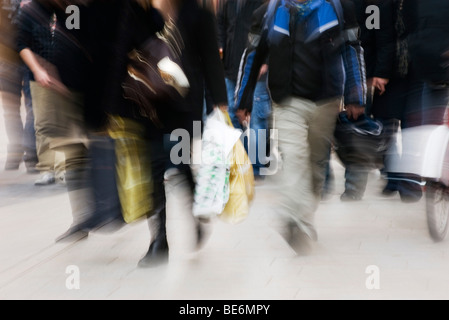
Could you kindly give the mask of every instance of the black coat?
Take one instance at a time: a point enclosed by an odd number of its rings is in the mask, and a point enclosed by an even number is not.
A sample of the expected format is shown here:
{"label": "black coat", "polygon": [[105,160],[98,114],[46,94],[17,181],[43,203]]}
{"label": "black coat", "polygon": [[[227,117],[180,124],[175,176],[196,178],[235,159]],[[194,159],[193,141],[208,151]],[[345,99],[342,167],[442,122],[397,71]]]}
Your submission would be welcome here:
{"label": "black coat", "polygon": [[163,28],[164,21],[159,12],[153,8],[147,12],[133,1],[127,0],[96,0],[90,5],[89,16],[89,30],[90,40],[89,50],[93,59],[93,66],[90,71],[89,84],[89,91],[87,97],[86,117],[90,126],[94,129],[102,128],[105,123],[107,113],[142,121],[144,121],[137,108],[132,102],[123,98],[122,84],[127,72],[128,53],[139,46],[147,39]]}
{"label": "black coat", "polygon": [[183,67],[190,84],[190,90],[185,102],[185,108],[189,111],[182,114],[175,115],[167,110],[167,120],[170,120],[168,129],[177,128],[181,127],[189,131],[192,129],[192,121],[198,121],[202,120],[203,114],[205,91],[207,90],[211,104],[216,105],[227,105],[227,93],[225,84],[223,67],[220,60],[217,36],[216,20],[214,14],[207,9],[203,8],[198,5],[196,0],[183,0],[175,23],[180,31],[185,46],[182,52],[182,58]]}
{"label": "black coat", "polygon": [[248,36],[251,26],[251,19],[254,11],[258,8],[266,1],[262,0],[245,0],[242,8],[238,11],[237,4],[238,0],[227,0],[218,14],[217,13],[219,45],[223,50],[223,61],[226,77],[234,81],[237,79],[240,64],[243,52],[247,46]]}
{"label": "black coat", "polygon": [[[359,0],[353,0],[356,10],[357,18],[361,31],[360,39],[364,50],[367,78],[377,77],[391,79],[393,73],[395,50],[395,38],[396,38],[394,26],[394,9],[393,0],[379,0],[375,1]],[[380,29],[368,29],[366,25],[366,20],[370,15],[366,13],[366,9],[369,4],[374,4],[378,6],[380,10]]]}
{"label": "black coat", "polygon": [[124,99],[122,85],[127,73],[128,53],[134,49],[139,47],[150,37],[163,28],[164,22],[159,12],[153,8],[148,12],[144,10],[133,1],[127,0],[96,0],[91,7],[92,27],[91,31],[92,43],[92,49],[95,65],[91,73],[92,88],[89,101],[88,119],[92,126],[98,127],[104,124],[105,115],[108,113],[130,118],[147,123],[152,136],[170,132],[177,128],[192,129],[192,121],[202,120],[204,96],[206,86],[213,104],[227,104],[227,96],[223,70],[218,51],[216,24],[214,15],[210,12],[199,7],[195,0],[184,0],[179,12],[176,24],[181,34],[184,44],[181,57],[184,71],[190,83],[190,91],[183,104],[175,110],[167,106],[161,105],[156,106],[158,110],[158,117],[164,125],[163,131],[156,128],[150,122],[141,117],[137,107],[129,100]]}
{"label": "black coat", "polygon": [[418,1],[414,0],[417,2],[414,15],[417,22],[413,31],[410,37],[410,54],[413,66],[417,72],[417,76],[423,80],[438,83],[449,83],[449,56],[445,55],[449,50],[449,1],[434,0]]}

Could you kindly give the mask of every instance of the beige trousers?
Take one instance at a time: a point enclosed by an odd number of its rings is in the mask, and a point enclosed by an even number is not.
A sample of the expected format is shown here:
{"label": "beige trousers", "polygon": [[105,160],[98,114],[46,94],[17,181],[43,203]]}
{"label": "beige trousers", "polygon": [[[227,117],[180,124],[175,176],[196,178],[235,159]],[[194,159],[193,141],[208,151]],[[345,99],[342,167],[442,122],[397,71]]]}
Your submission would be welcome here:
{"label": "beige trousers", "polygon": [[84,166],[87,160],[87,136],[84,123],[83,108],[83,95],[72,91],[70,98],[61,94],[53,90],[42,87],[35,82],[31,82],[30,85],[34,108],[37,152],[39,161],[37,168],[41,171],[55,171],[75,169]]}
{"label": "beige trousers", "polygon": [[314,224],[314,218],[321,196],[321,192],[325,178],[325,172],[328,161],[331,142],[341,104],[341,99],[337,98],[316,103],[305,99],[291,97],[273,106],[274,111],[275,127],[278,131],[278,141],[280,156],[280,168],[277,174],[272,177],[274,183],[276,187],[277,198],[276,207],[282,214],[296,222],[301,229],[308,234],[311,239],[317,240],[317,234]]}

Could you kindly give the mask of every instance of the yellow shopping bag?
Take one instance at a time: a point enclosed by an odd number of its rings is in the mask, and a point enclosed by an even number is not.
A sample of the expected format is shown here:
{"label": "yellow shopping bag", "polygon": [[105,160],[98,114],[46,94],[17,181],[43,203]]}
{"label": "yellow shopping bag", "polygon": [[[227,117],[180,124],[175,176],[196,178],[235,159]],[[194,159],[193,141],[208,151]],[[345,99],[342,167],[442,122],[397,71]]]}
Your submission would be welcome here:
{"label": "yellow shopping bag", "polygon": [[130,223],[135,221],[150,214],[153,208],[153,204],[151,196],[153,191],[153,187],[151,175],[151,163],[149,147],[147,143],[143,138],[145,130],[144,126],[133,120],[115,116],[110,116],[108,133],[115,141],[116,165],[117,184],[118,192],[122,208],[123,217],[126,223]]}
{"label": "yellow shopping bag", "polygon": [[[249,214],[250,207],[255,195],[255,188],[253,168],[252,164],[241,140],[239,138],[233,149],[230,160],[231,168],[229,181],[230,187],[230,192],[229,199],[224,210],[219,216],[223,221],[234,224],[240,223],[246,219]],[[227,115],[226,113],[228,124],[232,126],[228,113]]]}

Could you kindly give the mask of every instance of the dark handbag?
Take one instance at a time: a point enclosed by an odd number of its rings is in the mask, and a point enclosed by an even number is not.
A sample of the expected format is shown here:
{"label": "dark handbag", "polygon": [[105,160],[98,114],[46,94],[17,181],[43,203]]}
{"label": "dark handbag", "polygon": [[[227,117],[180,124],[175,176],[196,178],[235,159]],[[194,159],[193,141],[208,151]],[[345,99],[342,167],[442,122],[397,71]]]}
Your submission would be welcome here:
{"label": "dark handbag", "polygon": [[347,113],[344,111],[338,115],[337,122],[334,134],[334,142],[336,153],[344,165],[353,164],[363,164],[366,166],[379,167],[383,161],[383,156],[388,147],[388,137],[383,125],[380,121],[372,119],[365,115],[360,116],[358,120],[352,120],[348,118]]}
{"label": "dark handbag", "polygon": [[125,98],[133,101],[138,107],[141,115],[153,121],[159,127],[163,127],[157,115],[157,108],[160,106],[175,106],[182,103],[189,91],[189,82],[182,68],[181,55],[181,51],[183,48],[183,43],[176,26],[172,23],[166,23],[163,31],[150,38],[139,48],[132,51],[129,55],[129,61],[127,69],[127,75],[122,85]]}

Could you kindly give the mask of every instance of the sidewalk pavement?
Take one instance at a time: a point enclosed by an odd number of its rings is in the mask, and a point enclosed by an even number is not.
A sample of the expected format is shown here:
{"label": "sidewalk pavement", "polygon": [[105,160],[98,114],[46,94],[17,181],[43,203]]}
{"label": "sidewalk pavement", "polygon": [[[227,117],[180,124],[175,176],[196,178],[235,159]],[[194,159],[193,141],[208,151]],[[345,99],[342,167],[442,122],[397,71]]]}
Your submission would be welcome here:
{"label": "sidewalk pavement", "polygon": [[[0,299],[143,299],[166,300],[190,299],[199,300],[231,300],[356,299],[449,299],[449,240],[434,244],[428,234],[423,200],[416,204],[402,204],[398,198],[384,199],[378,196],[383,181],[373,173],[370,177],[370,185],[365,199],[358,203],[342,203],[339,199],[342,181],[342,169],[335,160],[333,164],[337,177],[337,187],[331,199],[322,203],[317,213],[316,222],[319,234],[319,241],[313,255],[298,258],[280,236],[275,228],[277,220],[270,207],[274,201],[269,187],[262,184],[257,187],[257,195],[248,218],[242,224],[230,225],[220,220],[214,222],[210,238],[203,249],[197,252],[193,251],[192,225],[178,194],[169,194],[168,232],[171,249],[169,266],[152,269],[137,269],[137,262],[146,252],[149,242],[149,231],[146,221],[139,221],[111,234],[98,232],[90,234],[87,239],[65,244],[55,244],[54,239],[68,227],[71,221],[70,208],[66,191],[62,185],[40,188],[33,185],[35,177],[27,175],[24,170],[19,172],[0,172],[0,231],[3,240],[0,244]],[[71,285],[75,275],[79,275],[79,290]]]}
{"label": "sidewalk pavement", "polygon": [[424,200],[414,204],[402,204],[398,197],[386,199],[379,195],[384,182],[375,171],[370,176],[368,190],[363,201],[355,203],[341,203],[339,197],[343,189],[343,169],[336,159],[332,163],[336,177],[336,186],[332,197],[320,205],[316,218],[319,240],[312,255],[304,257],[297,257],[277,231],[278,218],[272,210],[273,201],[272,190],[265,184],[257,185],[256,197],[247,220],[237,225],[231,225],[219,220],[214,221],[211,236],[201,251],[193,251],[192,221],[185,209],[185,197],[174,191],[168,193],[168,235],[171,248],[169,265],[151,269],[138,269],[137,262],[147,251],[150,235],[146,221],[142,220],[109,234],[100,232],[92,233],[86,239],[70,243],[55,244],[54,239],[68,228],[71,222],[70,206],[65,188],[61,185],[38,187],[32,185],[37,176],[27,175],[23,166],[16,172],[3,172],[5,157],[5,139],[1,123],[0,128],[0,232],[0,300],[55,300],[103,299],[112,300],[147,299],[156,300],[250,300],[349,299],[366,300],[389,299],[449,299],[449,239],[435,244],[428,235]]}

